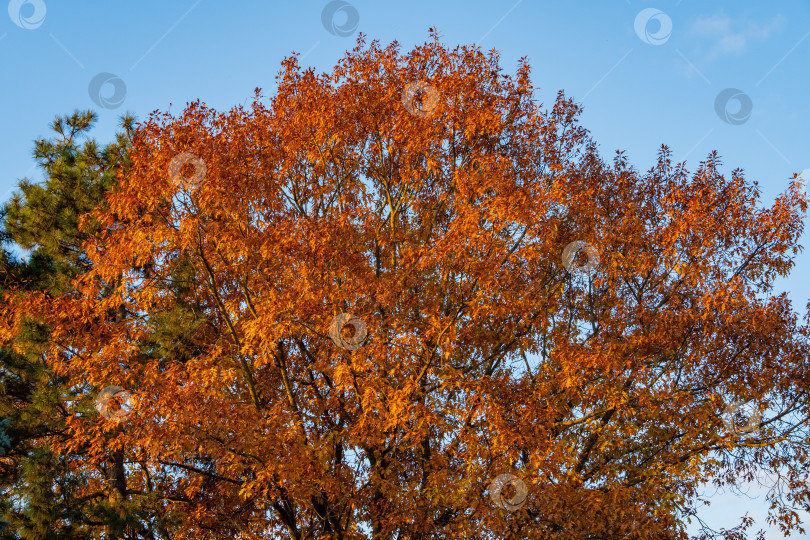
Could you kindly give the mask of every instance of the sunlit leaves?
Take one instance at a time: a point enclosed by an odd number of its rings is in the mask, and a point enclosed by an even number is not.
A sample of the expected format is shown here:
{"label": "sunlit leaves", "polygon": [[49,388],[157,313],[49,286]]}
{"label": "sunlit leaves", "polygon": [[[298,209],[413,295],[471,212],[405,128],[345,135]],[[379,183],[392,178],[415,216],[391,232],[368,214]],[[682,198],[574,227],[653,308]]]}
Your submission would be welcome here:
{"label": "sunlit leaves", "polygon": [[[349,537],[352,530],[371,529],[374,538],[513,534],[527,538],[640,537],[679,537],[685,517],[693,515],[699,483],[752,468],[803,470],[804,459],[789,457],[806,442],[807,333],[784,296],[765,296],[774,279],[790,270],[806,202],[793,186],[769,208],[759,208],[755,187],[738,172],[726,179],[714,154],[691,175],[662,148],[656,167],[644,175],[630,168],[622,154],[608,164],[576,120],[580,107],[560,94],[548,111],[536,108],[525,61],[513,78],[500,73],[497,56],[469,48],[447,49],[436,40],[402,55],[397,45],[364,47],[362,40],[329,75],[300,70],[295,57],[285,60],[276,96],[222,113],[193,102],[178,116],[156,113],[137,129],[126,176],[91,218],[105,225],[104,235],[84,244],[93,266],[75,283],[78,294],[54,299],[21,294],[10,309],[17,324],[34,312],[55,329],[48,361],[74,380],[125,387],[143,397],[138,410],[111,439],[147,472],[127,477],[132,490],[146,488],[148,472],[163,479],[156,490],[182,523],[176,537],[194,537],[231,519],[258,537]],[[722,412],[731,397],[767,403],[769,428],[742,442],[724,435]],[[488,503],[485,486],[505,471],[526,480],[526,504],[510,512]],[[103,458],[111,429],[97,417],[75,416],[70,423],[72,434]],[[404,107],[401,92],[414,80],[423,80],[440,94],[432,112]],[[566,270],[565,248],[588,244],[599,262],[582,275]],[[172,182],[172,171],[191,154],[205,177],[193,187]],[[364,340],[329,330],[340,313],[363,322]]]}

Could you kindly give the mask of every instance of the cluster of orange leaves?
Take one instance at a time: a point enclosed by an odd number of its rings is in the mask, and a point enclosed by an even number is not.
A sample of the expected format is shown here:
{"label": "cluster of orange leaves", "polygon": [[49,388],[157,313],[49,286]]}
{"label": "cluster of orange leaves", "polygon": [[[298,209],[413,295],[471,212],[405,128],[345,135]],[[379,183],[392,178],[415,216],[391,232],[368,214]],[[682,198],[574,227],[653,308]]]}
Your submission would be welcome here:
{"label": "cluster of orange leaves", "polygon": [[[68,419],[71,437],[53,442],[58,452],[90,447],[89,463],[104,463],[115,450],[127,456],[127,498],[156,494],[182,523],[175,538],[229,537],[237,526],[244,538],[504,538],[678,537],[703,482],[733,481],[748,467],[803,469],[795,449],[806,438],[807,336],[785,296],[768,296],[770,282],[791,268],[807,202],[796,182],[768,209],[757,208],[758,190],[737,171],[725,179],[713,155],[692,176],[663,149],[658,165],[645,175],[631,168],[622,154],[607,164],[576,119],[580,107],[560,94],[549,111],[534,105],[526,60],[513,78],[500,73],[497,57],[469,47],[449,51],[435,40],[402,56],[397,45],[364,47],[363,38],[329,75],[300,70],[295,56],[285,60],[276,96],[222,113],[193,102],[178,117],[155,113],[137,130],[128,167],[107,206],[91,215],[106,231],[86,246],[94,265],[67,295],[9,294],[0,337],[11,340],[25,319],[36,316],[52,328],[52,348],[44,353],[56,372],[96,392],[108,384],[132,391],[134,414],[117,424],[96,414],[73,412]],[[722,412],[731,400],[755,401],[766,413],[761,428],[745,440],[724,429]],[[486,486],[502,472],[522,478],[529,493],[520,508],[511,512],[492,504]],[[368,336],[356,350],[341,349],[327,333],[331,320],[348,312],[367,324]],[[593,245],[601,258],[593,276],[576,275],[563,266],[560,253],[574,240]],[[205,180],[189,189],[169,174],[173,159],[186,152],[205,163]],[[403,87],[424,80],[440,94],[427,113],[415,114],[402,104]],[[178,320],[186,330],[168,345],[154,344],[159,323]],[[105,489],[104,477],[86,490]]]}

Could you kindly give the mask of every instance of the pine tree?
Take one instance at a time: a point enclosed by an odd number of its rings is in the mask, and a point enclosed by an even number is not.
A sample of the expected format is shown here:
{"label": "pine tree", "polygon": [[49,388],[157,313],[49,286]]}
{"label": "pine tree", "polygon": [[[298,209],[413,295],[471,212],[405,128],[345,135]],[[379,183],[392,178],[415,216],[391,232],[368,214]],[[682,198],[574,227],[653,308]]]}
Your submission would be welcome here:
{"label": "pine tree", "polygon": [[[86,480],[87,471],[74,465],[82,460],[80,448],[74,455],[58,455],[52,452],[47,440],[65,433],[66,412],[64,403],[84,395],[80,388],[68,385],[43,362],[42,353],[49,345],[48,328],[32,320],[17,337],[16,344],[23,352],[0,349],[0,509],[4,517],[2,535],[6,538],[90,538],[93,530],[109,524],[111,511],[102,492],[90,497],[77,491]],[[23,178],[18,189],[0,211],[0,237],[4,248],[0,254],[0,294],[10,287],[59,295],[71,290],[71,280],[80,272],[88,270],[89,262],[81,246],[91,233],[79,227],[80,216],[104,202],[105,196],[117,181],[117,170],[125,164],[135,119],[129,116],[121,118],[122,129],[115,141],[103,147],[86,136],[98,118],[92,111],[77,111],[72,114],[56,118],[50,126],[57,136],[52,140],[40,139],[35,142],[34,156],[45,175],[45,183],[39,184]],[[27,251],[27,257],[18,257],[5,247],[13,247]]]}

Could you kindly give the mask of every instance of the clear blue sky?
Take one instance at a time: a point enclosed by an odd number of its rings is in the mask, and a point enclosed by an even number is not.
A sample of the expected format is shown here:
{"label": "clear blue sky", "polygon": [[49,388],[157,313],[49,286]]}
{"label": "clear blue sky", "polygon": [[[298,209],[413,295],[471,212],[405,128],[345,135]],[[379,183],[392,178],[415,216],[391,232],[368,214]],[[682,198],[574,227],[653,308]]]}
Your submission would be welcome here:
{"label": "clear blue sky", "polygon": [[[760,183],[766,204],[785,188],[793,172],[802,172],[810,182],[810,8],[809,0],[760,1],[637,0],[405,1],[355,0],[332,19],[338,29],[354,22],[346,15],[353,10],[360,19],[347,37],[328,32],[321,18],[326,1],[268,2],[237,0],[109,1],[4,0],[0,12],[0,93],[0,199],[6,199],[20,178],[42,179],[31,158],[33,139],[50,135],[47,125],[56,115],[93,107],[101,116],[94,135],[101,141],[109,140],[122,113],[132,111],[141,119],[154,110],[178,109],[197,98],[220,110],[248,101],[255,86],[272,96],[281,59],[294,51],[302,53],[301,64],[328,72],[361,32],[385,45],[397,39],[406,50],[428,39],[428,27],[437,26],[446,45],[473,44],[500,50],[503,69],[514,74],[518,58],[528,55],[539,100],[549,105],[560,88],[585,106],[582,123],[591,130],[606,157],[623,148],[634,165],[643,170],[651,166],[661,143],[671,146],[677,160],[686,159],[691,170],[714,148],[723,156],[727,172],[739,166]],[[749,511],[763,529],[765,500],[714,495],[712,508],[701,515],[715,529],[735,523],[737,517]],[[810,295],[810,254],[800,255],[792,277],[779,283],[802,313]],[[101,87],[101,95],[112,101],[106,109],[96,104],[89,93],[90,82],[102,72],[118,78]],[[730,87],[738,90],[725,106],[716,107],[717,96]],[[782,538],[774,528],[768,538]]]}

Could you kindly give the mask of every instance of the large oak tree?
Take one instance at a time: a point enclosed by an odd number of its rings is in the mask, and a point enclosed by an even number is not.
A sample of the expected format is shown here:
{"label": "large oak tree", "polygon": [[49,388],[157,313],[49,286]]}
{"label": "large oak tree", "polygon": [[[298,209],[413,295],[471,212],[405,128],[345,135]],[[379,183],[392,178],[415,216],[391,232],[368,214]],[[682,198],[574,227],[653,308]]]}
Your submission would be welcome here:
{"label": "large oak tree", "polygon": [[[738,169],[725,176],[715,153],[690,172],[662,146],[656,166],[644,173],[633,168],[622,153],[607,161],[577,119],[581,107],[560,93],[549,109],[535,105],[527,60],[522,59],[514,78],[501,73],[498,55],[467,46],[449,50],[434,39],[406,53],[361,39],[328,75],[300,69],[295,54],[284,61],[276,96],[222,113],[193,102],[179,116],[155,112],[133,135],[129,165],[103,206],[86,216],[86,223],[103,229],[83,246],[92,265],[78,276],[71,294],[9,293],[0,334],[10,341],[23,322],[34,317],[51,330],[47,360],[60,376],[96,389],[90,399],[110,396],[109,385],[131,392],[131,411],[77,410],[66,420],[72,436],[53,443],[60,453],[84,448],[82,466],[124,456],[119,476],[89,475],[87,493],[113,489],[121,500],[157,499],[168,508],[163,526],[171,538],[623,538],[679,538],[700,503],[703,484],[739,485],[760,472],[779,476],[770,496],[772,517],[787,531],[797,529],[795,509],[807,508],[808,326],[772,284],[792,268],[807,202],[796,178],[771,206],[759,206],[759,188]],[[725,535],[740,538],[746,523]]]}

